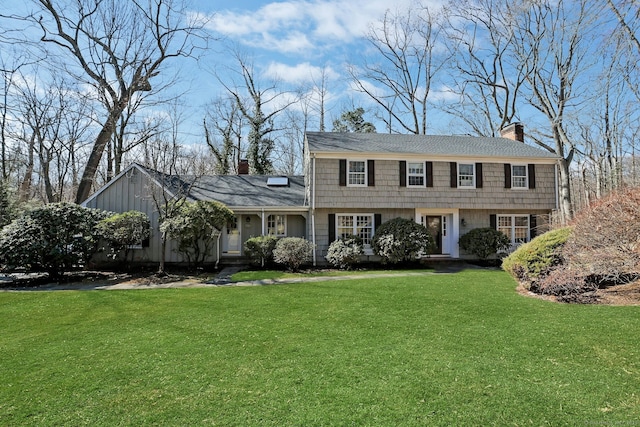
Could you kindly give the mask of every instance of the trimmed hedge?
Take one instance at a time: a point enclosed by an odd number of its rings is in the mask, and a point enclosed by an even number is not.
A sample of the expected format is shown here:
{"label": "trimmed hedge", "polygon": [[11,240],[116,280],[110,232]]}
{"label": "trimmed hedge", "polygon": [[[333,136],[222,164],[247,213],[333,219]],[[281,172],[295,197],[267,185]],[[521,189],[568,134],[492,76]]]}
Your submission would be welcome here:
{"label": "trimmed hedge", "polygon": [[502,268],[518,280],[525,282],[525,286],[529,286],[529,282],[539,280],[550,273],[554,268],[563,263],[562,249],[572,232],[573,227],[565,227],[552,230],[537,237],[528,243],[524,244],[503,260]]}

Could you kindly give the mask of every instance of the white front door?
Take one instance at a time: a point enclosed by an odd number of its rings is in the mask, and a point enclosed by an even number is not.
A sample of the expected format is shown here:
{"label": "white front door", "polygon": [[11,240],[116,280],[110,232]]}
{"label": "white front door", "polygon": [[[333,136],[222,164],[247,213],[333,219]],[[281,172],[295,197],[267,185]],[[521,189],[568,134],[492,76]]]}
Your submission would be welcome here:
{"label": "white front door", "polygon": [[234,217],[234,220],[228,223],[223,231],[223,243],[222,248],[224,254],[236,255],[240,255],[241,251],[241,238],[240,227],[241,221],[239,221],[238,217]]}

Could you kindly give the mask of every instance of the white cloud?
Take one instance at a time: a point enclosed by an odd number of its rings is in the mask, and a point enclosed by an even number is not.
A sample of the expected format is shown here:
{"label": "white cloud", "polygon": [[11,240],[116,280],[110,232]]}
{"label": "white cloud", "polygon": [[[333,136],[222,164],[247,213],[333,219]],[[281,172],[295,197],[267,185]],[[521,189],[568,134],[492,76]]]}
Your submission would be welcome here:
{"label": "white cloud", "polygon": [[[257,10],[242,12],[223,10],[210,17],[208,27],[214,31],[240,42],[270,50],[286,53],[295,53],[324,44],[348,43],[367,34],[371,24],[381,19],[388,9],[403,10],[413,4],[414,0],[397,0],[391,8],[388,0],[336,0],[332,1],[318,0],[292,0],[288,1],[268,3]],[[428,3],[438,6],[443,2],[440,0],[429,0]]]}
{"label": "white cloud", "polygon": [[[295,84],[310,82],[320,82],[324,68],[312,65],[308,62],[300,63],[293,66],[276,62],[271,62],[266,68],[265,73],[267,76],[281,80],[288,83]],[[324,70],[325,76],[328,80],[334,80],[339,77],[339,74],[330,67],[326,67]]]}

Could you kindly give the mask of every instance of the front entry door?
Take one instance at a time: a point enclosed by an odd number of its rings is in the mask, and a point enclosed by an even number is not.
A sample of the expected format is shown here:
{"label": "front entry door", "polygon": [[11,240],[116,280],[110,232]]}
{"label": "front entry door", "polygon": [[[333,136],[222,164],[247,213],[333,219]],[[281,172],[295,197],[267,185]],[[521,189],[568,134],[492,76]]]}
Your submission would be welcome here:
{"label": "front entry door", "polygon": [[223,240],[223,253],[236,255],[240,255],[241,245],[241,240],[240,235],[239,222],[237,216],[233,220],[227,223],[226,227],[224,231]]}
{"label": "front entry door", "polygon": [[432,254],[442,254],[443,232],[442,234],[443,227],[443,223],[442,216],[425,216],[425,225],[434,239],[435,246],[432,250]]}

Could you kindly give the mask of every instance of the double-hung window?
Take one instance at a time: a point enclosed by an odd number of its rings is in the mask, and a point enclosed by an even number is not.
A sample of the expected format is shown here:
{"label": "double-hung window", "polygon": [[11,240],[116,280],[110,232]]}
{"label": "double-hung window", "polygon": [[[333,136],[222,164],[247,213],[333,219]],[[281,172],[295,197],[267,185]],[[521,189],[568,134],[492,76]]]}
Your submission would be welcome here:
{"label": "double-hung window", "polygon": [[272,214],[267,216],[267,234],[280,237],[286,235],[286,215],[276,215]]}
{"label": "double-hung window", "polygon": [[475,164],[472,163],[468,164],[462,163],[458,163],[458,188],[475,188]]}
{"label": "double-hung window", "polygon": [[512,182],[511,184],[513,189],[524,189],[528,188],[528,184],[527,167],[526,165],[512,165],[512,175],[511,173]]}
{"label": "double-hung window", "polygon": [[348,186],[366,186],[367,184],[366,179],[367,173],[366,169],[367,165],[367,161],[355,160],[349,160],[347,163],[347,182]]}
{"label": "double-hung window", "polygon": [[530,230],[529,215],[497,215],[497,229],[508,237],[510,238],[512,244],[516,245],[522,243],[528,242],[530,239]]}
{"label": "double-hung window", "polygon": [[407,186],[412,187],[425,187],[425,162],[407,162]]}
{"label": "double-hung window", "polygon": [[361,238],[365,247],[369,247],[374,233],[374,214],[336,214],[336,238],[344,238],[350,235],[354,235]]}

